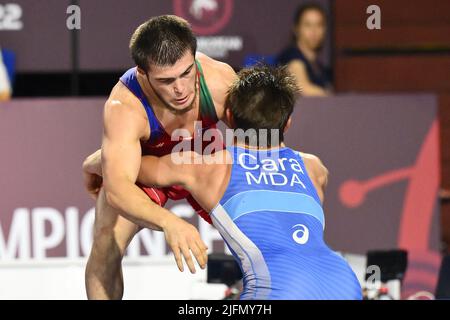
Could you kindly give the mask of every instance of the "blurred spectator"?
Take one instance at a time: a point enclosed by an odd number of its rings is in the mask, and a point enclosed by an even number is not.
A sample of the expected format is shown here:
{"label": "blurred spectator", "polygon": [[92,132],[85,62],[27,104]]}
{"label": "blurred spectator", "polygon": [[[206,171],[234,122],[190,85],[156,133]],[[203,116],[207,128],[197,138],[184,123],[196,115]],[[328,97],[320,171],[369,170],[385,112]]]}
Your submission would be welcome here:
{"label": "blurred spectator", "polygon": [[11,88],[8,76],[5,65],[4,65],[2,56],[1,51],[1,47],[0,49],[0,101],[5,101],[10,99],[11,95]]}
{"label": "blurred spectator", "polygon": [[323,45],[326,33],[327,19],[326,14],[323,8],[316,4],[307,4],[298,8],[294,17],[293,35],[293,43],[283,51],[277,58],[278,64],[287,65],[291,73],[295,76],[304,96],[325,96],[331,93],[331,75],[330,70],[324,67],[317,59],[319,53]]}

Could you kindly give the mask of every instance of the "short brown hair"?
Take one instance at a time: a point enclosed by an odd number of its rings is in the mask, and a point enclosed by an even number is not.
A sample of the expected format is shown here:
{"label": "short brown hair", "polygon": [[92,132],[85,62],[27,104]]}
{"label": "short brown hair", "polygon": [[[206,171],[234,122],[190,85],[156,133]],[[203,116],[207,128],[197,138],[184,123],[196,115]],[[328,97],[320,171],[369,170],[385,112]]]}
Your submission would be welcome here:
{"label": "short brown hair", "polygon": [[280,140],[283,141],[283,131],[293,110],[299,91],[295,80],[285,67],[274,68],[267,66],[257,66],[250,68],[243,69],[238,73],[238,77],[229,89],[226,106],[231,109],[231,112],[237,129],[241,129],[245,130],[252,129],[267,129],[269,135],[271,129],[278,129]]}
{"label": "short brown hair", "polygon": [[160,66],[169,66],[174,64],[189,50],[195,56],[197,45],[196,39],[188,22],[180,17],[172,15],[163,15],[152,18],[138,27],[133,34],[130,41],[130,46],[131,55],[136,65],[142,69],[148,72],[150,63]]}

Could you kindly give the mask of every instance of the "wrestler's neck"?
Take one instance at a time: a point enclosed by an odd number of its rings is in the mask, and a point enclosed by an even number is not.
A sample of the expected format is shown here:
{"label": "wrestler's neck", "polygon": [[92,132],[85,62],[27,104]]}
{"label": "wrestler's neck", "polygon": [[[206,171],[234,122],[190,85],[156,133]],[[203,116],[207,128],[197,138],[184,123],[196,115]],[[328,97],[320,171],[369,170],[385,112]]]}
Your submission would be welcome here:
{"label": "wrestler's neck", "polygon": [[247,143],[240,142],[236,139],[235,138],[234,145],[240,147],[247,149],[256,150],[274,150],[286,147],[285,143],[283,142],[282,141],[279,145],[273,146],[257,146],[251,145]]}

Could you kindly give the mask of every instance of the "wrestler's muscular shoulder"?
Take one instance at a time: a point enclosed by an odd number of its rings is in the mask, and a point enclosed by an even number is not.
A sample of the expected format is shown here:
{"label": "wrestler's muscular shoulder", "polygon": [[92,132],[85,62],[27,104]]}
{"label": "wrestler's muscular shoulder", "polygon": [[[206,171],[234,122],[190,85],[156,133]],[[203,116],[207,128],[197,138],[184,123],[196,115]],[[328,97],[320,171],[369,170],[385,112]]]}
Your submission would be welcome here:
{"label": "wrestler's muscular shoulder", "polygon": [[200,63],[202,67],[206,83],[211,94],[216,108],[216,112],[219,119],[223,119],[224,107],[227,93],[229,88],[232,83],[236,78],[236,74],[232,67],[226,63],[215,60],[200,52],[196,54],[196,58]]}
{"label": "wrestler's muscular shoulder", "polygon": [[328,176],[329,172],[328,170],[318,156],[311,154],[300,152],[300,153],[305,164],[306,169],[315,187],[322,202],[323,202],[324,198],[324,191],[326,186],[328,182]]}
{"label": "wrestler's muscular shoulder", "polygon": [[106,101],[104,110],[105,116],[104,118],[106,122],[108,118],[107,114],[115,113],[119,115],[123,114],[131,118],[133,123],[136,127],[137,131],[140,136],[140,139],[147,140],[150,134],[150,128],[146,113],[140,101],[120,80],[113,88],[107,101]]}

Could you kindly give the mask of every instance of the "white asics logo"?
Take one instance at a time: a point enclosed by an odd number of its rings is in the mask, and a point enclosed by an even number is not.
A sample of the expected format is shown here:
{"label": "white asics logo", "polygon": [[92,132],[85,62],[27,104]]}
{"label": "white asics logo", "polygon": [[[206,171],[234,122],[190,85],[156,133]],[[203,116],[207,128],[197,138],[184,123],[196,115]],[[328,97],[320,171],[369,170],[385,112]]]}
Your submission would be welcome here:
{"label": "white asics logo", "polygon": [[[306,244],[309,238],[309,230],[305,225],[301,224],[297,224],[292,227],[293,228],[299,227],[299,229],[295,231],[292,235],[293,240],[297,243],[300,244]],[[300,233],[300,237],[299,235]]]}

